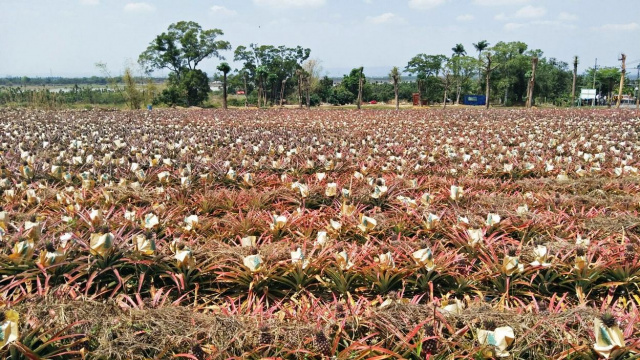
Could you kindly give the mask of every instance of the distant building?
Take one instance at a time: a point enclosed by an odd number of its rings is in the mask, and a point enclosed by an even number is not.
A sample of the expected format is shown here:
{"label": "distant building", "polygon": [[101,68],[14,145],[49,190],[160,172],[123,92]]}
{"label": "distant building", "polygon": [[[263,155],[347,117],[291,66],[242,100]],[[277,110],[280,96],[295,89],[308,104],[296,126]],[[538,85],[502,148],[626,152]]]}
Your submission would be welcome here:
{"label": "distant building", "polygon": [[210,89],[213,91],[221,91],[222,89],[222,83],[219,81],[212,81],[214,82],[210,82]]}

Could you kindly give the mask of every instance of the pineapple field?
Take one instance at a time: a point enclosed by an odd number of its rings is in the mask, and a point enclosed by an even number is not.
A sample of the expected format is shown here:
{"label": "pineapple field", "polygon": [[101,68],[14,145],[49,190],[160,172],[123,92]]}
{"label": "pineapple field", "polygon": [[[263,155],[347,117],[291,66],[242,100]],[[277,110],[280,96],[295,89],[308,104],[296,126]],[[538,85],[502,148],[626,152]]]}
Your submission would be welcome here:
{"label": "pineapple field", "polygon": [[436,109],[411,111],[273,110],[50,111],[6,109],[0,111],[0,359],[429,359],[634,359],[640,355],[640,175],[640,118],[632,110],[516,110]]}

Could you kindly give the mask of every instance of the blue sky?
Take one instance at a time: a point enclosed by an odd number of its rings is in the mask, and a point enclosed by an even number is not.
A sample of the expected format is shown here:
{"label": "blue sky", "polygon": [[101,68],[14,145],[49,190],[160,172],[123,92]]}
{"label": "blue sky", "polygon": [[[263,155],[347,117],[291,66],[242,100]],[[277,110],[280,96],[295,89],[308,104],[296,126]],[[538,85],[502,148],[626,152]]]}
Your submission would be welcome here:
{"label": "blue sky", "polygon": [[[395,65],[402,68],[413,55],[421,53],[450,55],[452,46],[461,42],[471,55],[477,55],[472,43],[485,39],[494,44],[499,41],[523,40],[532,48],[542,49],[546,56],[570,62],[575,54],[580,57],[580,70],[592,66],[596,57],[600,66],[619,66],[619,53],[625,52],[633,74],[640,60],[640,0],[620,0],[613,3],[591,0],[214,0],[0,0],[0,75],[55,76],[81,76],[100,75],[94,63],[105,62],[113,74],[120,74],[127,63],[134,62],[150,41],[172,23],[182,20],[196,21],[206,28],[221,28],[225,33],[223,37],[234,47],[251,43],[310,47],[314,58],[321,60],[323,68],[331,75],[340,75],[350,68],[362,66],[378,72]],[[202,62],[202,70],[212,73],[219,60]],[[232,60],[233,52],[222,53],[228,60]]]}

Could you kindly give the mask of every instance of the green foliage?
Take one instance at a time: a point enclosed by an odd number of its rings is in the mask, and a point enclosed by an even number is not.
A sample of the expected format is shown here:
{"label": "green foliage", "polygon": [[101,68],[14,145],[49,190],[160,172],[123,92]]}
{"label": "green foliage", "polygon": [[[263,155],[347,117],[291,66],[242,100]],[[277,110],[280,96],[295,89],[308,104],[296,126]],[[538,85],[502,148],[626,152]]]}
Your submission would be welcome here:
{"label": "green foliage", "polygon": [[52,109],[71,106],[78,104],[111,105],[125,105],[126,101],[123,94],[102,88],[93,88],[89,86],[84,87],[80,87],[76,85],[69,91],[52,91],[46,88],[25,89],[20,87],[0,87],[0,105],[9,105],[30,106],[39,108]]}
{"label": "green foliage", "polygon": [[437,78],[442,71],[443,67],[446,63],[447,59],[446,55],[434,55],[418,54],[411,59],[405,68],[405,72],[417,76],[416,85],[417,83],[418,92],[422,93],[422,99],[435,100],[441,97],[439,96],[434,97],[432,93],[440,88],[440,82],[438,79],[432,80],[432,78]]}
{"label": "green foliage", "polygon": [[310,97],[310,106],[316,107],[314,106],[319,106],[322,101],[322,100],[318,94],[311,94]]}
{"label": "green foliage", "polygon": [[388,102],[394,100],[394,89],[392,84],[388,83],[378,83],[374,84],[366,84],[364,91],[364,101],[368,102],[374,100],[380,102]]}
{"label": "green foliage", "polygon": [[[525,42],[498,42],[491,50],[493,54],[493,61],[501,65],[492,73],[492,84],[495,89],[492,93],[499,94],[503,94],[503,101],[508,105],[515,103],[522,103],[526,94],[529,79],[526,75],[531,67],[531,58],[533,54],[531,51],[527,52],[528,46]],[[541,56],[541,51],[535,55],[539,55]]]}
{"label": "green foliage", "polygon": [[191,70],[184,73],[184,75],[180,80],[174,73],[170,74],[168,84],[170,85],[162,92],[157,101],[170,105],[189,106],[194,106],[201,105],[207,98],[210,91],[207,74],[199,70]]}
{"label": "green foliage", "polygon": [[219,29],[202,30],[201,26],[194,22],[189,22],[182,21],[170,25],[167,32],[164,32],[156,37],[139,57],[139,62],[149,71],[166,68],[176,73],[179,79],[184,71],[195,69],[200,62],[207,58],[216,57],[220,58],[219,51],[224,50],[229,50],[231,47],[228,41],[216,40],[217,37],[225,34]]}
{"label": "green foliage", "polygon": [[329,102],[329,100],[332,94],[333,86],[333,80],[328,77],[329,76],[324,76],[319,82],[318,89],[317,87],[316,93],[320,98],[323,102]]}
{"label": "green foliage", "polygon": [[217,66],[217,70],[222,72],[224,75],[228,74],[231,70],[231,69],[230,65],[226,62],[223,62]]}
{"label": "green foliage", "polygon": [[[596,89],[606,95],[610,97],[617,94],[618,89],[621,76],[621,70],[616,67],[603,67],[598,69],[596,75]],[[590,68],[586,73],[583,79],[583,87],[588,88],[593,88],[593,68]],[[631,82],[627,78],[624,83],[628,84]]]}
{"label": "green foliage", "polygon": [[336,87],[338,88],[333,89],[329,98],[328,102],[333,105],[343,105],[352,103],[356,99],[356,95],[355,95],[348,90],[341,86]]}
{"label": "green foliage", "polygon": [[222,58],[218,52],[231,49],[229,42],[215,39],[224,33],[219,29],[203,30],[200,25],[194,22],[181,21],[169,26],[168,31],[157,36],[139,57],[139,62],[148,71],[164,68],[171,70],[172,72],[169,78],[169,88],[162,92],[160,101],[169,104],[178,104],[190,106],[199,105],[206,99],[210,91],[206,74],[195,67],[204,59],[213,57]]}
{"label": "green foliage", "polygon": [[480,54],[489,47],[490,44],[485,40],[482,40],[477,43],[474,43],[473,45],[476,50]]}
{"label": "green foliage", "polygon": [[296,71],[302,68],[303,62],[309,58],[311,50],[300,46],[293,48],[283,46],[263,45],[252,44],[248,47],[244,46],[238,46],[234,53],[234,60],[243,63],[242,70],[246,72],[247,78],[247,82],[257,89],[263,102],[269,101],[273,104],[277,103],[280,99],[281,94],[285,98],[294,91],[298,83],[291,80],[296,76]]}
{"label": "green foliage", "polygon": [[130,68],[126,68],[123,78],[125,86],[124,87],[125,96],[127,100],[127,104],[130,109],[139,109],[142,103],[143,99],[143,95],[137,88],[136,82],[134,77]]}

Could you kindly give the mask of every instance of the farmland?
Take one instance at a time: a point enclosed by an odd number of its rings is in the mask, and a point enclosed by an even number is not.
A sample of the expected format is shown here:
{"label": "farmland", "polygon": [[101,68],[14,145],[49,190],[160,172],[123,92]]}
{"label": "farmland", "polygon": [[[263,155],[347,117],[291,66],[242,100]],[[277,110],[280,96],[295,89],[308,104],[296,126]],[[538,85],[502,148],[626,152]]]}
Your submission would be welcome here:
{"label": "farmland", "polygon": [[1,156],[0,267],[0,358],[192,359],[245,358],[487,358],[632,358],[640,345],[640,219],[640,160],[640,118],[632,110],[486,110],[464,109],[328,111],[265,110],[50,111],[3,109],[0,113]]}

